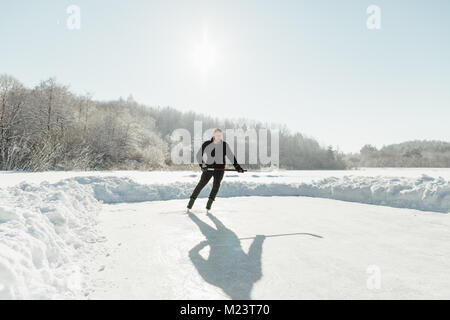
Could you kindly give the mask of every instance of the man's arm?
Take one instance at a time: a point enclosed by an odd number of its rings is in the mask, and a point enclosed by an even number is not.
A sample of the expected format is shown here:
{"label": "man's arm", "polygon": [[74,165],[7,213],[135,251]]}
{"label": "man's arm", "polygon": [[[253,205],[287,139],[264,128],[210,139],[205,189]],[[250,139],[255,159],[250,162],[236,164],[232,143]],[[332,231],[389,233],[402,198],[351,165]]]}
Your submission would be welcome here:
{"label": "man's arm", "polygon": [[231,162],[232,160],[233,165],[238,172],[244,172],[242,168],[239,163],[238,163],[236,158],[228,143],[224,142],[226,147],[225,149],[226,151],[226,155]]}
{"label": "man's arm", "polygon": [[201,169],[202,168],[205,166],[203,159],[203,155],[205,147],[205,143],[202,143],[202,145],[198,151],[196,155],[196,159]]}

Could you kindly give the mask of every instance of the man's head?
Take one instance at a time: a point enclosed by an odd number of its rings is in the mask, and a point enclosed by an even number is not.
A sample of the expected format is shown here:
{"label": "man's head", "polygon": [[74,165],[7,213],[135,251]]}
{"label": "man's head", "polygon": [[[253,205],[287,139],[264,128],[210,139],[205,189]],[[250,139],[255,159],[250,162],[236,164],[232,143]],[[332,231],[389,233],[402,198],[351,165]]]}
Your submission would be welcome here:
{"label": "man's head", "polygon": [[218,128],[214,130],[213,135],[213,141],[216,142],[220,142],[222,139],[222,130],[219,128]]}

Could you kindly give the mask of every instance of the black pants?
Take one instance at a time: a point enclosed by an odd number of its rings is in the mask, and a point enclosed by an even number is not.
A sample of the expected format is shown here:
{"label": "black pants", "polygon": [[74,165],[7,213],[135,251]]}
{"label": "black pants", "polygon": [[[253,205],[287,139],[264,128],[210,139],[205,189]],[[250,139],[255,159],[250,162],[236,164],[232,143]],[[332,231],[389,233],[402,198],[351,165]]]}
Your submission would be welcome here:
{"label": "black pants", "polygon": [[201,176],[200,180],[193,192],[191,196],[191,199],[196,199],[201,191],[208,183],[212,177],[214,177],[213,182],[213,186],[209,196],[209,199],[214,200],[219,190],[221,181],[222,181],[224,175],[224,171],[204,171]]}

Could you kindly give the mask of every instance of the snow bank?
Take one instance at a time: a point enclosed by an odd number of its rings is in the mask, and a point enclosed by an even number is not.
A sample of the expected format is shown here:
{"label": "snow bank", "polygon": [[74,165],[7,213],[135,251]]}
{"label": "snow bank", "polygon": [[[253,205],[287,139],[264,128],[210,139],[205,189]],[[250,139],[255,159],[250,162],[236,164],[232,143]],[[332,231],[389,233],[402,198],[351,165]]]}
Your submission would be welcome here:
{"label": "snow bank", "polygon": [[[250,182],[225,180],[222,184],[219,194],[220,197],[252,196],[303,196],[316,197],[396,207],[448,213],[450,209],[450,182],[442,178],[435,178],[424,175],[419,178],[373,177],[357,176],[332,177],[305,183],[287,183],[279,182],[277,177],[273,175],[273,182]],[[72,179],[80,184],[91,187],[96,200],[111,204],[119,203],[180,199],[188,198],[196,183],[182,182],[173,182],[169,184],[152,183],[148,184],[140,184],[129,178],[121,177],[80,177]],[[201,192],[200,197],[206,197],[209,193],[211,184]]]}
{"label": "snow bank", "polygon": [[22,184],[18,186],[0,190],[0,299],[33,299],[76,298],[82,296],[83,286],[83,275],[84,271],[81,262],[89,244],[96,237],[92,227],[95,223],[95,214],[99,208],[99,202],[94,198],[90,189],[72,180],[54,184],[42,183],[38,185]]}
{"label": "snow bank", "polygon": [[[94,230],[95,218],[102,202],[107,204],[177,199],[187,199],[195,185],[194,180],[165,182],[158,179],[146,184],[139,183],[129,177],[81,176],[69,178],[55,183],[43,182],[39,184],[31,184],[23,183],[17,186],[0,189],[0,299],[19,298],[43,299],[54,298],[77,298],[83,294],[83,258],[91,247],[90,243],[99,240]],[[419,178],[407,178],[355,176],[333,177],[300,183],[287,182],[275,174],[262,180],[233,180],[231,175],[224,181],[219,193],[219,197],[252,196],[305,196],[327,198],[365,203],[449,213],[450,209],[450,182],[444,179],[424,175]],[[199,196],[206,197],[211,189],[209,185]]]}
{"label": "snow bank", "polygon": [[414,209],[447,213],[450,211],[450,182],[440,178],[434,178],[424,175],[418,179],[405,178],[383,177],[360,177],[348,176],[341,178],[328,178],[309,184],[303,184],[299,185],[299,192],[304,196],[318,197],[370,204],[389,206],[393,207]]}

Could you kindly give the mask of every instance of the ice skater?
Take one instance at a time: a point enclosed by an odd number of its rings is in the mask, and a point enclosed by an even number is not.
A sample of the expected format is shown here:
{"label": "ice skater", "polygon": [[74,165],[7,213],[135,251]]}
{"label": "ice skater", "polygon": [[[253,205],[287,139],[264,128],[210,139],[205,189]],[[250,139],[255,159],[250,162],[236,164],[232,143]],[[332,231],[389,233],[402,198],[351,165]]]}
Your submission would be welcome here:
{"label": "ice skater", "polygon": [[211,208],[212,204],[219,190],[221,182],[224,176],[226,157],[232,162],[234,167],[237,172],[241,173],[246,172],[238,163],[230,147],[222,138],[222,129],[215,129],[213,136],[210,140],[205,141],[202,145],[196,156],[197,161],[202,169],[202,174],[200,179],[190,198],[190,200],[187,206],[187,213],[193,206],[195,201],[203,188],[207,185],[211,178],[213,178],[213,185],[209,195],[206,207],[208,212]]}

